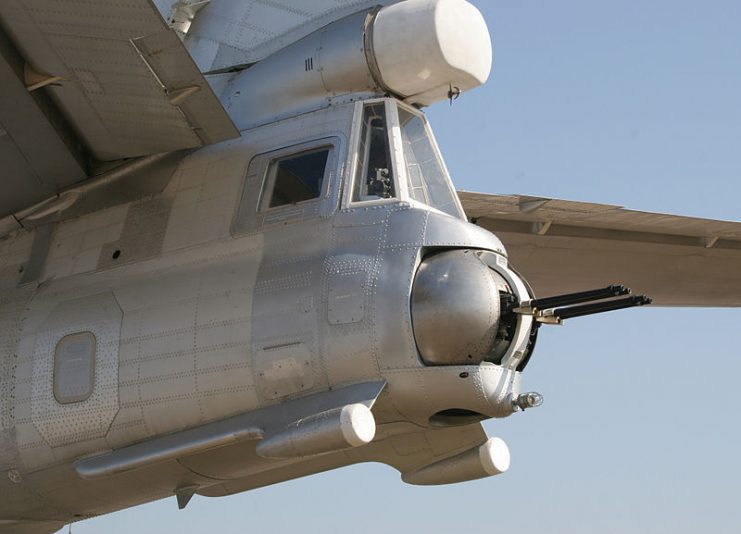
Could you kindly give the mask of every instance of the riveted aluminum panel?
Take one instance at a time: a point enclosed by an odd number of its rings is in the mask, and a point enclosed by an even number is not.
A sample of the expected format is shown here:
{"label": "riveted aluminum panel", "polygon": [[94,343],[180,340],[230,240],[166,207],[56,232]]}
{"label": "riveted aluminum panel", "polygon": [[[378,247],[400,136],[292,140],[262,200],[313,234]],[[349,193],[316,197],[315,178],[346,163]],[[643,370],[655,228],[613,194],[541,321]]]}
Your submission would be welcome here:
{"label": "riveted aluminum panel", "polygon": [[12,293],[0,291],[0,358],[0,470],[13,469],[21,466],[17,442],[17,432],[16,428],[18,413],[16,409],[17,399],[20,393],[17,386],[18,364],[18,344],[21,333],[21,328],[23,312],[34,291],[33,287],[27,286],[17,290]]}
{"label": "riveted aluminum panel", "polygon": [[97,268],[102,269],[155,256],[161,252],[167,228],[171,207],[171,199],[156,197],[131,204],[129,209],[120,235],[120,239],[106,243],[101,248]]}
{"label": "riveted aluminum panel", "polygon": [[[113,294],[109,292],[64,302],[56,305],[36,332],[33,359],[31,411],[31,420],[49,446],[62,446],[72,442],[106,436],[106,432],[118,410],[118,352],[122,312]],[[96,338],[95,378],[93,392],[85,401],[61,405],[55,397],[53,380],[56,346],[66,336],[84,331],[91,333]]]}
{"label": "riveted aluminum panel", "polygon": [[365,290],[367,283],[368,273],[362,272],[338,273],[330,275],[329,280],[328,303],[328,321],[332,324],[343,324],[356,323],[362,321],[365,315]]}
{"label": "riveted aluminum panel", "polygon": [[301,342],[274,347],[267,347],[258,351],[255,357],[255,370],[258,389],[262,396],[267,399],[275,399],[283,397],[312,388],[314,383],[311,352],[305,344]]}
{"label": "riveted aluminum panel", "polygon": [[[299,222],[325,215],[334,207],[326,201],[337,188],[335,183],[337,177],[338,153],[344,146],[339,137],[326,137],[296,144],[254,156],[249,165],[237,215],[232,228],[233,233],[241,234],[258,229],[294,222]],[[329,148],[322,185],[322,190],[319,197],[293,204],[287,204],[272,208],[260,208],[255,205],[255,197],[266,195],[266,181],[270,164],[274,161],[319,148]]]}
{"label": "riveted aluminum panel", "polygon": [[[185,45],[203,71],[219,69],[238,64],[253,63],[294,42],[333,21],[373,5],[394,3],[388,0],[303,0],[299,2],[287,0],[212,0],[208,6],[198,12],[185,38]],[[174,3],[170,0],[154,0],[163,15],[168,20],[172,15]]]}

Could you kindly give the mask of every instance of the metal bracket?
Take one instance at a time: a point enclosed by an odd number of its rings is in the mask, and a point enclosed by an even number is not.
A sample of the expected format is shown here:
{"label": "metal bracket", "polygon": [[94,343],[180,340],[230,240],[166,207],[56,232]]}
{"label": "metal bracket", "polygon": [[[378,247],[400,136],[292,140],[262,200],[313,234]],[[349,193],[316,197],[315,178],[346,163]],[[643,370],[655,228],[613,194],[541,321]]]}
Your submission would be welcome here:
{"label": "metal bracket", "polygon": [[54,76],[37,72],[26,63],[24,66],[24,82],[28,91],[31,92],[51,84],[54,84],[63,80],[63,76]]}
{"label": "metal bracket", "polygon": [[184,509],[190,501],[195,493],[199,489],[199,485],[191,485],[187,486],[180,487],[175,490],[175,493],[179,510]]}
{"label": "metal bracket", "polygon": [[197,85],[194,85],[181,88],[168,90],[168,95],[170,104],[175,105],[179,104],[194,94],[201,90],[201,86]]}
{"label": "metal bracket", "polygon": [[172,10],[168,21],[168,25],[175,30],[181,40],[184,40],[198,12],[204,7],[209,4],[211,0],[179,0],[172,5]]}

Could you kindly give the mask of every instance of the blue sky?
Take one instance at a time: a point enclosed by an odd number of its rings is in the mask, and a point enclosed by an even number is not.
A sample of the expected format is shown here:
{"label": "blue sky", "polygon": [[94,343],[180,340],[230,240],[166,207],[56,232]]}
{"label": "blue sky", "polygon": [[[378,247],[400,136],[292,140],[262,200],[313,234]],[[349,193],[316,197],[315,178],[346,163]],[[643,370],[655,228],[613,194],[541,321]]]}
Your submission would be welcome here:
{"label": "blue sky", "polygon": [[[511,446],[512,468],[500,477],[452,486],[420,488],[403,484],[395,470],[378,464],[356,466],[222,499],[196,498],[180,513],[173,498],[74,525],[73,533],[222,532],[373,532],[478,533],[502,531],[563,533],[624,532],[738,532],[741,524],[738,482],[741,478],[740,433],[736,402],[741,363],[741,310],[644,308],[571,321],[561,328],[544,329],[535,355],[524,376],[524,387],[545,394],[542,408],[484,424],[489,434],[503,437]],[[452,107],[438,103],[428,113],[454,180],[460,189],[492,193],[517,193],[617,204],[636,209],[733,220],[741,220],[741,31],[741,2],[726,0],[707,2],[648,0],[644,2],[483,0],[474,3],[483,11],[495,43],[493,72],[487,85],[462,96]]]}

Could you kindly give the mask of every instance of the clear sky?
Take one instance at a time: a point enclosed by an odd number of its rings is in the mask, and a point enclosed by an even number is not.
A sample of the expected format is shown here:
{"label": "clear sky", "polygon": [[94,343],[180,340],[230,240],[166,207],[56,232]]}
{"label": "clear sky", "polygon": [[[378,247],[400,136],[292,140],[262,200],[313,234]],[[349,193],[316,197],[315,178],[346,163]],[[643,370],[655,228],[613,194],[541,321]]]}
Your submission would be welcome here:
{"label": "clear sky", "polygon": [[[513,453],[511,470],[499,477],[450,486],[420,488],[403,484],[395,470],[378,464],[356,466],[222,499],[195,497],[186,510],[178,512],[174,498],[73,525],[73,533],[332,532],[517,533],[737,533],[741,531],[738,387],[741,370],[741,310],[645,308],[574,320],[559,328],[543,329],[533,360],[524,374],[524,388],[545,394],[543,407],[484,425],[489,434],[504,437]],[[488,193],[516,193],[617,204],[636,209],[741,221],[741,1],[647,0],[643,2],[478,0],[495,42],[493,72],[487,86],[465,94],[451,108],[443,102],[428,112],[457,188]]]}

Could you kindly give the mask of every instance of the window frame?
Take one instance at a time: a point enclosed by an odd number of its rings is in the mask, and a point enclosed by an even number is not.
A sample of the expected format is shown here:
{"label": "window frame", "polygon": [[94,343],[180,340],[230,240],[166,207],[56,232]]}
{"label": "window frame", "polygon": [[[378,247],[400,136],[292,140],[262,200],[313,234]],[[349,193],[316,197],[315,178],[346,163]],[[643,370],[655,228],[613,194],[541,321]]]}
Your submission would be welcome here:
{"label": "window frame", "polygon": [[[459,214],[460,219],[466,220],[466,216],[448,169],[428,120],[425,114],[412,106],[400,101],[396,101],[396,106],[418,117],[422,120],[427,136],[431,143],[434,152],[443,171],[448,184],[453,193],[454,198]],[[402,166],[405,200],[415,206],[421,207],[435,211],[450,216],[450,214],[444,212],[428,204],[419,201],[412,198],[408,190],[407,185],[409,181],[407,174],[406,159],[403,152],[403,144],[401,136],[401,127],[397,109],[395,116],[401,150]]]}
{"label": "window frame", "polygon": [[[55,400],[60,404],[70,404],[83,402],[91,397],[95,389],[95,383],[97,352],[97,337],[92,331],[83,331],[81,332],[75,332],[65,335],[56,343],[54,351],[52,389]],[[59,382],[62,363],[60,359],[60,349],[65,342],[69,342],[84,337],[91,341],[92,351],[88,356],[90,360],[89,367],[89,373],[88,388],[84,394],[68,396],[62,395]]]}
{"label": "window frame", "polygon": [[[256,151],[250,158],[244,172],[238,200],[230,228],[230,236],[235,237],[262,232],[271,228],[327,216],[336,211],[344,184],[344,159],[348,145],[344,132],[331,131],[319,136],[303,137],[267,150]],[[260,210],[270,163],[275,160],[319,148],[324,146],[331,147],[324,176],[325,187],[320,197],[306,200],[296,204],[288,204]]]}
{"label": "window frame", "polygon": [[[394,104],[395,100],[391,98],[378,98],[357,101],[353,121],[353,125],[349,143],[350,148],[348,157],[351,164],[348,175],[348,182],[344,189],[342,203],[343,208],[373,206],[384,204],[397,203],[408,198],[406,180],[400,179],[399,171],[404,165],[402,144],[397,112]],[[354,200],[354,194],[358,172],[359,157],[360,138],[362,131],[365,106],[383,103],[387,126],[388,138],[388,147],[391,160],[393,185],[397,195],[389,198]]]}
{"label": "window frame", "polygon": [[[263,214],[280,210],[291,209],[314,202],[321,202],[329,197],[331,190],[331,178],[336,166],[338,149],[337,144],[332,138],[324,138],[289,146],[256,156],[270,156],[262,172],[262,179],[257,203],[255,209],[258,214]],[[273,207],[269,207],[269,199],[272,195],[275,185],[275,178],[270,185],[271,178],[271,170],[278,162],[294,157],[321,151],[328,148],[320,195],[315,197],[294,203],[288,203]]]}

